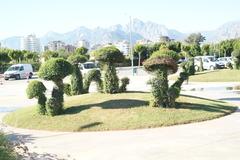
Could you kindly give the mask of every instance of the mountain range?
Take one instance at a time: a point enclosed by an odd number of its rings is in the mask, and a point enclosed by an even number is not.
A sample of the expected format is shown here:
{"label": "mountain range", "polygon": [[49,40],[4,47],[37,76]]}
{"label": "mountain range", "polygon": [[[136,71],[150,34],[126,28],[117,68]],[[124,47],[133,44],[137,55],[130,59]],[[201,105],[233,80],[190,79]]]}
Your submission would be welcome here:
{"label": "mountain range", "polygon": [[[129,41],[129,25],[124,25],[118,24],[105,28],[99,27],[92,29],[83,26],[79,27],[74,30],[64,33],[49,32],[40,38],[41,45],[44,46],[50,41],[60,40],[68,44],[73,44],[80,40],[85,40],[89,41],[91,45],[98,44],[113,43],[119,41],[125,40]],[[179,31],[172,29],[168,29],[166,26],[156,23],[150,21],[144,22],[138,19],[133,19],[132,24],[132,39],[134,44],[138,40],[146,39],[148,40],[155,41],[161,36],[167,36],[171,38],[179,41],[183,41],[189,34],[187,33],[183,33]],[[206,38],[206,42],[216,42],[222,40],[240,37],[240,21],[236,21],[230,22],[224,24],[215,30],[207,31],[200,31]],[[21,37],[17,36],[4,39],[0,41],[2,46],[15,49],[20,49],[20,41]]]}

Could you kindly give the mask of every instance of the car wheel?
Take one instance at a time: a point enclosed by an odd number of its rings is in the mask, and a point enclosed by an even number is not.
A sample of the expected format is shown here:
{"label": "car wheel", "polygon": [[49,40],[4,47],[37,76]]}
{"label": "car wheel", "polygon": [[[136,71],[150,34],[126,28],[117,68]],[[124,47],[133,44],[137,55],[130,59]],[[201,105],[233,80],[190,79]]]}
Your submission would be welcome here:
{"label": "car wheel", "polygon": [[19,74],[15,76],[15,79],[18,80],[20,79],[20,75]]}
{"label": "car wheel", "polygon": [[10,80],[8,78],[4,78],[4,80]]}
{"label": "car wheel", "polygon": [[210,70],[214,70],[215,69],[214,66],[210,66]]}

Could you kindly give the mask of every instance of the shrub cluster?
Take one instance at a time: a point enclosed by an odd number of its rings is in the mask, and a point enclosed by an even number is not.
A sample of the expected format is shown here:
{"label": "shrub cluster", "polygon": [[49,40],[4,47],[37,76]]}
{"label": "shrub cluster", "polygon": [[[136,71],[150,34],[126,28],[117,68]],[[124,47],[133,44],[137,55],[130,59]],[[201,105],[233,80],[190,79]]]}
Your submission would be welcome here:
{"label": "shrub cluster", "polygon": [[103,79],[104,77],[103,84],[103,92],[106,93],[111,93],[109,94],[117,93],[126,89],[126,87],[122,86],[122,89],[119,85],[119,79],[116,72],[115,64],[118,63],[123,62],[124,58],[123,54],[115,47],[113,46],[108,46],[110,47],[105,47],[93,52],[93,55],[97,61],[99,61],[101,65],[104,70],[104,74]]}

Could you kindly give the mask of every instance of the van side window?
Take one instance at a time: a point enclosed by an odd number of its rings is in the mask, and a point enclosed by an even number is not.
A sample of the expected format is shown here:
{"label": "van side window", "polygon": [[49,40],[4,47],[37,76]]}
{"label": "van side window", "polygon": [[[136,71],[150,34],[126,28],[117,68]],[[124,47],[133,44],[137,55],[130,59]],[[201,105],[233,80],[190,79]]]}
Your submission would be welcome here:
{"label": "van side window", "polygon": [[22,71],[24,70],[24,67],[22,65],[19,70]]}

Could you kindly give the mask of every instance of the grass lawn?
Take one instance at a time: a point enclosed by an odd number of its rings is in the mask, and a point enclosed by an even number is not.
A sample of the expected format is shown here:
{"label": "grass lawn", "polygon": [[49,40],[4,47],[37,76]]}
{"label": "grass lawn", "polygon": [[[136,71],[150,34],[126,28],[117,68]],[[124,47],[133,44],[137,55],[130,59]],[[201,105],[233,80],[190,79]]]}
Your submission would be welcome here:
{"label": "grass lawn", "polygon": [[[222,70],[209,71],[199,72],[196,73],[196,75],[190,76],[189,81],[192,82],[239,82],[240,80],[240,70],[220,69]],[[177,76],[173,76],[169,78],[171,79],[169,80],[176,80]]]}
{"label": "grass lawn", "polygon": [[148,128],[166,126],[202,121],[217,118],[232,113],[237,109],[229,104],[219,101],[205,99],[201,99],[194,97],[186,96],[182,96],[178,99],[179,105],[179,109],[172,108],[168,109],[148,107],[148,102],[151,97],[149,93],[130,93],[117,94],[111,95],[96,93],[70,97],[66,98],[65,108],[65,112],[63,115],[52,117],[38,115],[35,107],[27,107],[16,111],[9,114],[4,118],[4,122],[9,125],[16,127],[34,129],[57,131],[94,131],[117,130],[121,130],[143,128]]}

